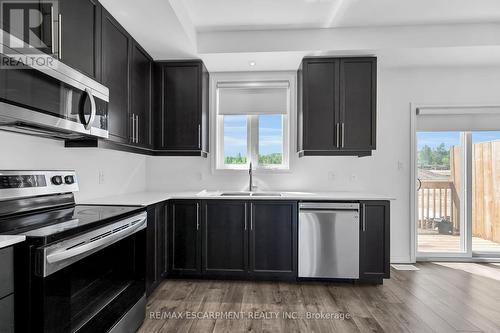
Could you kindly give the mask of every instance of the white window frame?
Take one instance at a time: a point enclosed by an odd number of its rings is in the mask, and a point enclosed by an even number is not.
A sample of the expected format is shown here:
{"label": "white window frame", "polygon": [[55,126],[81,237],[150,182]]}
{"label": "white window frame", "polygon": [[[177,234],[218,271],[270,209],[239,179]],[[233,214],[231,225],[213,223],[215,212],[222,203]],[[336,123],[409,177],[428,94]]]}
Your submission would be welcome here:
{"label": "white window frame", "polygon": [[[217,73],[211,74],[211,94],[210,113],[213,126],[211,145],[212,157],[212,173],[222,173],[248,171],[250,160],[254,169],[259,173],[285,173],[290,171],[290,156],[293,154],[292,149],[294,138],[292,137],[294,122],[296,99],[296,74],[292,72],[246,72],[238,73]],[[247,163],[239,165],[225,165],[224,160],[224,115],[218,115],[218,91],[217,87],[218,83],[227,82],[248,82],[279,81],[285,80],[289,82],[288,95],[289,100],[287,113],[283,115],[283,163],[280,165],[260,165],[258,162],[259,138],[259,126],[258,115],[247,115]]]}

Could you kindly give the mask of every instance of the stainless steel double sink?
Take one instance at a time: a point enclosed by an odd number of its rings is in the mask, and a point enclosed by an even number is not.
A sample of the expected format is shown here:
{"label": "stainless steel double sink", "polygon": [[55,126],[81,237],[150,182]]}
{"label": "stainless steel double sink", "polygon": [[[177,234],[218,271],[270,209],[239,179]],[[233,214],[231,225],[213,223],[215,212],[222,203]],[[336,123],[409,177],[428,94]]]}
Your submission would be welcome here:
{"label": "stainless steel double sink", "polygon": [[219,195],[222,196],[228,196],[247,197],[282,197],[282,193],[276,192],[247,192],[242,191],[238,192],[224,192]]}

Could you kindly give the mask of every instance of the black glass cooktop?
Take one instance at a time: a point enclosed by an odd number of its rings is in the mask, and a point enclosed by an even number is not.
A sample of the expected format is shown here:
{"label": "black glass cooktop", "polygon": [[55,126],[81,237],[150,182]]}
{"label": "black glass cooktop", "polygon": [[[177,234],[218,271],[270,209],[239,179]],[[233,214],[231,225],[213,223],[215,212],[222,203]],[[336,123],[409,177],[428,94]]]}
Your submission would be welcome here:
{"label": "black glass cooktop", "polygon": [[27,236],[28,239],[38,239],[44,243],[49,243],[106,224],[139,212],[145,208],[138,206],[110,206],[76,205],[70,207],[50,210],[32,214],[0,219],[0,234],[18,234]]}

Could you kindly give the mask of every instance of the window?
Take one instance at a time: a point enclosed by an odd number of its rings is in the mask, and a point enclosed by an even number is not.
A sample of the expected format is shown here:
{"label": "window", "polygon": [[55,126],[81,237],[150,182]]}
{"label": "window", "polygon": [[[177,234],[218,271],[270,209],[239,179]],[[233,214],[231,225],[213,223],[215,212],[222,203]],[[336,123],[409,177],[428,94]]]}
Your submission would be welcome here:
{"label": "window", "polygon": [[250,161],[255,169],[282,170],[288,169],[289,141],[288,137],[290,94],[288,81],[270,81],[266,82],[217,82],[217,126],[216,169],[248,169]]}

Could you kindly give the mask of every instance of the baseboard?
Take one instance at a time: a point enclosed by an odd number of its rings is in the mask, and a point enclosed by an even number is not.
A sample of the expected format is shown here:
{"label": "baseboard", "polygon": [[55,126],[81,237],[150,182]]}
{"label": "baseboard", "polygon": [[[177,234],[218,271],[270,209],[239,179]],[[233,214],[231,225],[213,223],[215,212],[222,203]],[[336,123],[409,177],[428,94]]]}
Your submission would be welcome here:
{"label": "baseboard", "polygon": [[416,262],[412,262],[409,256],[407,257],[391,257],[390,259],[390,263],[393,264],[412,264]]}

